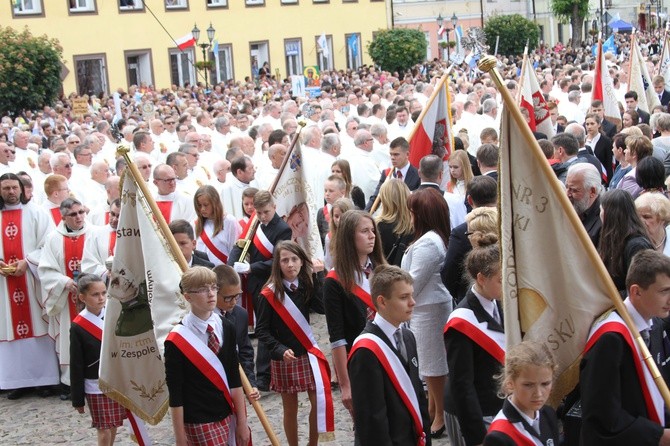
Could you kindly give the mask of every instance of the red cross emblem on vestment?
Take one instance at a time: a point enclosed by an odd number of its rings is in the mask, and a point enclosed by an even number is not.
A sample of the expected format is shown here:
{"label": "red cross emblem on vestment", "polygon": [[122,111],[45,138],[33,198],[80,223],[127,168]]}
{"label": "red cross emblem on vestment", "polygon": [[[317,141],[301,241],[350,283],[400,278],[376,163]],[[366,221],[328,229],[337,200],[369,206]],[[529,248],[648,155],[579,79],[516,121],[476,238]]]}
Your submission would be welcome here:
{"label": "red cross emblem on vestment", "polygon": [[19,230],[17,226],[14,222],[9,222],[5,230],[5,235],[11,240],[13,240],[17,235],[19,231]]}

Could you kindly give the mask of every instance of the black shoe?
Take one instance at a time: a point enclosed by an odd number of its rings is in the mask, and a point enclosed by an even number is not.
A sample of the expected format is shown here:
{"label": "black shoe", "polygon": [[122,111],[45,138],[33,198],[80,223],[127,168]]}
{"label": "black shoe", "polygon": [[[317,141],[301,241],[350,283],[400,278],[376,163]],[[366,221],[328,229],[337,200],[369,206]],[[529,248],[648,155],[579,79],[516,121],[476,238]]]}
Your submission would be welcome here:
{"label": "black shoe", "polygon": [[257,382],[257,389],[261,391],[269,391],[270,389],[269,383],[262,381],[261,382]]}
{"label": "black shoe", "polygon": [[61,401],[67,401],[71,399],[70,390],[70,386],[69,386],[62,384],[60,386],[60,393],[59,397]]}
{"label": "black shoe", "polygon": [[21,398],[32,391],[34,389],[31,387],[27,387],[25,388],[14,389],[8,393],[7,398],[10,400],[17,400]]}
{"label": "black shoe", "polygon": [[436,431],[432,431],[431,429],[431,438],[441,438],[445,432],[446,428],[446,424]]}
{"label": "black shoe", "polygon": [[42,398],[46,398],[52,396],[54,393],[52,386],[40,386],[36,388],[37,395]]}

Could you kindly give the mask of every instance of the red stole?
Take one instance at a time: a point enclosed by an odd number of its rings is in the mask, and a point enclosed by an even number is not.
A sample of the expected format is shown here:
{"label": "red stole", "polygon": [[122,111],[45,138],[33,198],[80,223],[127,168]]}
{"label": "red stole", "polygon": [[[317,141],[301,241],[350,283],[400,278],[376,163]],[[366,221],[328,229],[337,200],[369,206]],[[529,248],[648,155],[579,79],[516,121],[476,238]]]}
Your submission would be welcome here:
{"label": "red stole", "polygon": [[268,260],[272,258],[273,254],[274,246],[269,240],[263,231],[262,226],[258,224],[258,226],[253,239],[253,243],[259,252],[264,258]]}
{"label": "red stole", "polygon": [[216,388],[222,392],[232,411],[234,412],[235,408],[229,388],[226,373],[221,362],[216,354],[189,329],[182,324],[177,324],[165,339],[172,342],[187,358]]}
{"label": "red stole", "polygon": [[156,201],[156,203],[158,207],[166,222],[169,223],[171,222],[170,217],[171,219],[171,214],[173,203],[173,201]]}
{"label": "red stole", "polygon": [[261,293],[300,343],[308,352],[311,369],[315,378],[317,405],[317,423],[319,433],[328,432],[334,432],[334,413],[330,381],[331,372],[328,361],[319,347],[308,322],[293,301],[285,294],[283,303],[276,298],[272,285],[270,285],[261,291]]}
{"label": "red stole", "polygon": [[[373,304],[370,292],[365,290],[360,286],[358,284],[354,284],[354,288],[350,291],[365,304],[367,308],[371,310],[376,315],[376,310]],[[334,270],[329,271],[326,277],[334,279],[342,284],[336,271]]]}
{"label": "red stole", "polygon": [[[77,275],[81,272],[81,263],[83,255],[83,251],[85,238],[85,234],[73,237],[63,236],[64,258],[65,275],[70,278],[76,281],[75,271]],[[76,293],[70,293],[68,297],[68,305],[70,313],[70,320],[74,319],[77,314],[76,303],[77,297]]]}
{"label": "red stole", "polygon": [[203,229],[200,235],[202,241],[206,245],[210,252],[214,255],[225,264],[227,263],[228,257],[221,251],[217,248],[209,237],[203,225]]}
{"label": "red stole", "polygon": [[114,255],[115,246],[117,238],[117,235],[116,230],[112,230],[109,235],[108,252],[109,257]]}
{"label": "red stole", "polygon": [[384,341],[377,336],[371,333],[363,333],[355,340],[348,358],[350,359],[357,350],[363,348],[367,349],[373,353],[391,381],[394,388],[402,400],[412,419],[417,435],[417,446],[422,446],[426,444],[426,437],[423,425],[418,399],[409,375],[398,357]]}
{"label": "red stole", "polygon": [[458,308],[451,313],[444,329],[444,334],[450,329],[454,329],[465,335],[482,348],[495,359],[502,364],[504,364],[505,350],[505,338],[504,333],[490,330],[487,327],[487,323],[478,321],[472,310],[464,308]]}
{"label": "red stole", "polygon": [[54,207],[56,208],[51,208],[50,211],[52,218],[56,226],[58,226],[62,220],[62,215],[59,207]]}
{"label": "red stole", "polygon": [[325,221],[328,223],[330,223],[331,218],[328,204],[326,204],[323,209],[323,213]]}
{"label": "red stole", "polygon": [[108,212],[105,212],[104,224],[106,225],[109,224],[110,216],[110,211],[106,211]]}
{"label": "red stole", "polygon": [[505,418],[496,418],[490,426],[488,432],[497,431],[503,433],[512,439],[517,446],[538,446],[531,436],[529,439],[529,434],[519,431],[515,425]]}
{"label": "red stole", "polygon": [[[23,276],[6,276],[10,309],[14,338],[19,339],[33,337],[32,318],[30,308],[30,297],[25,273]],[[9,264],[24,259],[22,236],[22,209],[4,210],[0,212],[0,217],[2,221],[2,241],[5,263]]]}

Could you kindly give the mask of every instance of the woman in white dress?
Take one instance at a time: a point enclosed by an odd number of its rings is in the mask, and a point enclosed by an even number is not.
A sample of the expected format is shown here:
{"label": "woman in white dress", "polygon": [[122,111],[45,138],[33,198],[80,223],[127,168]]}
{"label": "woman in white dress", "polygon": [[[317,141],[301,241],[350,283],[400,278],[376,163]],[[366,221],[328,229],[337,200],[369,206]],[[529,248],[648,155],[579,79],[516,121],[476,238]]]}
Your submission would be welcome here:
{"label": "woman in white dress", "polygon": [[219,194],[213,186],[206,185],[199,188],[194,195],[194,205],[198,219],[195,221],[196,249],[206,253],[210,262],[215,265],[226,264],[228,255],[234,246],[242,231],[238,222],[233,215],[225,213]]}

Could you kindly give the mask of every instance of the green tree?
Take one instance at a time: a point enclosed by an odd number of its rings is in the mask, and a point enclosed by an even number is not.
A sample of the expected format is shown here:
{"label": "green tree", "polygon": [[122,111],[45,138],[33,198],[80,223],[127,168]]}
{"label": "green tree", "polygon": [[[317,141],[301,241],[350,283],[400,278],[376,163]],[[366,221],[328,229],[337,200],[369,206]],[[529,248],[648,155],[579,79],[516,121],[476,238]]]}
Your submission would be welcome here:
{"label": "green tree", "polygon": [[62,49],[57,40],[44,36],[36,37],[31,34],[27,27],[21,32],[8,27],[0,27],[0,87],[0,114],[17,114],[26,109],[37,109],[50,104],[56,99],[62,87],[60,78],[62,55]]}
{"label": "green tree", "polygon": [[426,54],[427,44],[424,33],[416,29],[396,28],[388,30],[381,30],[376,33],[374,40],[367,45],[368,52],[374,62],[384,70],[393,72],[394,71],[402,72],[409,69],[414,65],[421,63],[426,60]]}
{"label": "green tree", "polygon": [[570,23],[572,27],[572,33],[571,40],[573,49],[581,45],[582,40],[584,19],[588,15],[589,5],[589,0],[551,0],[551,9],[554,15],[563,23]]}
{"label": "green tree", "polygon": [[537,47],[539,38],[539,27],[533,22],[518,14],[504,15],[495,16],[487,21],[484,28],[487,44],[491,52],[495,49],[496,39],[499,36],[498,50],[498,54],[509,56],[522,54],[527,41],[530,49]]}

